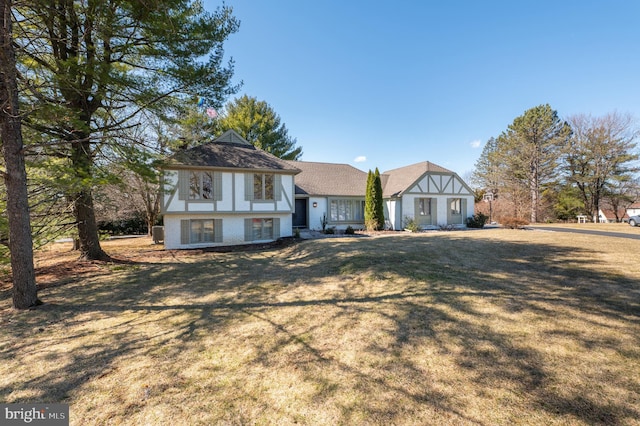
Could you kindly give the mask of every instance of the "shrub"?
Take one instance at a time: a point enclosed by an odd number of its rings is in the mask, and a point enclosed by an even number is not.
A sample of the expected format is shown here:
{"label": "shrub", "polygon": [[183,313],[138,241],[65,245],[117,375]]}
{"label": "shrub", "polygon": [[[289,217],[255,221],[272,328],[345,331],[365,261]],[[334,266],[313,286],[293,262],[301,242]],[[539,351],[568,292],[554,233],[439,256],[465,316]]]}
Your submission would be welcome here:
{"label": "shrub", "polygon": [[349,226],[345,229],[344,234],[347,235],[354,235],[355,233],[355,231],[353,227]]}
{"label": "shrub", "polygon": [[131,217],[133,218],[110,221],[103,221],[98,223],[98,229],[100,233],[111,235],[133,235],[137,234],[142,235],[148,232],[146,220],[142,217]]}
{"label": "shrub", "polygon": [[501,220],[501,223],[503,227],[511,229],[521,229],[530,223],[527,220],[519,218],[513,217],[509,217]]}
{"label": "shrub", "polygon": [[486,224],[488,220],[488,216],[482,213],[483,212],[478,212],[478,213],[468,218],[467,217],[466,223],[467,227],[472,228],[483,228],[485,224]]}
{"label": "shrub", "polygon": [[335,234],[336,228],[334,227],[328,227],[330,228],[326,228],[323,232],[326,234]]}
{"label": "shrub", "polygon": [[325,212],[320,220],[321,222],[322,231],[325,232],[328,221],[326,214]]}
{"label": "shrub", "polygon": [[404,220],[403,221],[403,228],[411,232],[418,232],[422,229],[421,228],[418,223],[413,217],[405,216]]}

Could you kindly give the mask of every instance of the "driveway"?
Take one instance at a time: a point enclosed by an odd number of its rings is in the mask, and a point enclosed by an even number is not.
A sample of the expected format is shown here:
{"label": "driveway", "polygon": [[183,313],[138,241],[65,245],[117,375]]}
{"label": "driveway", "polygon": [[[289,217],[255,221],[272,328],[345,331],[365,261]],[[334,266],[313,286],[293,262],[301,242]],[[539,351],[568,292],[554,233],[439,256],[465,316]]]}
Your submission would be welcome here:
{"label": "driveway", "polygon": [[608,237],[612,237],[634,239],[640,240],[640,234],[631,234],[614,232],[591,230],[586,230],[571,228],[546,227],[544,226],[536,226],[534,227],[527,227],[527,229],[548,231],[555,232],[562,232],[595,235]]}

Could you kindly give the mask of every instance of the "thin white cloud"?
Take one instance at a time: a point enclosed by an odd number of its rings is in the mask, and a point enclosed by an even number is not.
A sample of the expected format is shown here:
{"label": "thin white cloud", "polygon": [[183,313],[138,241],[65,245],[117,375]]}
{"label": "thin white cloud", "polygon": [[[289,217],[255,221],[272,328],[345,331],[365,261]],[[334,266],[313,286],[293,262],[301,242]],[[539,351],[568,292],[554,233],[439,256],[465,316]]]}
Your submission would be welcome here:
{"label": "thin white cloud", "polygon": [[366,156],[359,156],[354,159],[354,162],[359,163],[366,162],[367,160]]}
{"label": "thin white cloud", "polygon": [[470,146],[475,149],[480,147],[482,143],[481,140],[475,140],[471,142],[470,141]]}

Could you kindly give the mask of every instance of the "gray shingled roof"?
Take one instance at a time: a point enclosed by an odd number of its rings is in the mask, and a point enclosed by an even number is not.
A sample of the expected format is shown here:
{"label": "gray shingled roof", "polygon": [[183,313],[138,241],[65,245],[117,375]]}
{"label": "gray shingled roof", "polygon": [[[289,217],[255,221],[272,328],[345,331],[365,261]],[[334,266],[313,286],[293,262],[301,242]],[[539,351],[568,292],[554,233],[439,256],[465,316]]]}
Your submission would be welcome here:
{"label": "gray shingled roof", "polygon": [[206,144],[178,152],[169,158],[168,163],[169,167],[173,166],[226,168],[268,171],[273,170],[294,173],[299,173],[297,169],[288,162],[262,150],[256,148],[231,129],[218,138]]}
{"label": "gray shingled roof", "polygon": [[387,171],[381,174],[381,178],[383,185],[383,197],[387,198],[395,195],[395,196],[399,195],[413,184],[422,176],[428,172],[453,174],[453,172],[440,166],[427,161]]}
{"label": "gray shingled roof", "polygon": [[341,164],[295,161],[287,161],[289,165],[302,171],[295,177],[296,190],[296,194],[303,194],[323,196],[353,196],[364,197],[366,191],[367,173],[349,165],[345,164]]}

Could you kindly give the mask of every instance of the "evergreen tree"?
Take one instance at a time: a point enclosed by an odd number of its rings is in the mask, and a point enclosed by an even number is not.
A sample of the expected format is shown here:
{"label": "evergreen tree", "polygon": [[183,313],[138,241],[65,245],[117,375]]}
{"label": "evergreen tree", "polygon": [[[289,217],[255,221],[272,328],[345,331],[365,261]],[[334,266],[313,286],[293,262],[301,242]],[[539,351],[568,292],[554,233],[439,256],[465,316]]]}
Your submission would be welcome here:
{"label": "evergreen tree", "polygon": [[159,0],[152,2],[137,0],[116,0],[101,2],[72,0],[61,2],[37,0],[15,6],[14,42],[19,60],[23,100],[30,112],[24,123],[40,135],[41,144],[28,148],[40,158],[53,158],[59,160],[57,181],[67,183],[64,192],[73,208],[82,257],[89,259],[108,258],[100,246],[93,202],[93,188],[103,182],[109,170],[108,162],[118,155],[137,155],[130,140],[119,138],[119,132],[137,125],[141,111],[152,111],[165,116],[198,94],[209,106],[220,107],[228,95],[233,94],[238,88],[229,85],[233,71],[232,62],[223,67],[223,43],[239,26],[226,5],[210,14],[204,11],[201,2],[185,0]]}
{"label": "evergreen tree", "polygon": [[480,188],[484,189],[485,192],[490,192],[494,193],[497,189],[500,181],[499,176],[500,166],[497,160],[496,155],[498,148],[498,140],[493,137],[491,137],[486,143],[480,156],[476,162],[474,171],[472,175],[472,181]]}
{"label": "evergreen tree", "polygon": [[375,177],[373,172],[370,169],[368,172],[366,189],[365,196],[365,210],[364,212],[365,226],[367,230],[372,231],[377,228],[376,211],[375,188]]}
{"label": "evergreen tree", "polygon": [[226,106],[226,113],[219,121],[219,131],[223,132],[231,128],[256,147],[285,160],[298,160],[302,154],[302,147],[295,147],[296,139],[289,136],[287,128],[269,104],[263,101],[259,101],[254,97],[245,95],[230,102]]}
{"label": "evergreen tree", "polygon": [[527,191],[529,200],[529,216],[532,223],[537,222],[544,187],[553,183],[558,173],[558,162],[567,145],[571,132],[571,128],[567,123],[560,120],[556,112],[547,104],[528,109],[522,116],[516,118],[506,131],[498,139],[498,145],[495,156],[495,160],[500,168],[501,179],[505,182],[510,181],[509,191],[515,195]]}
{"label": "evergreen tree", "polygon": [[21,127],[21,118],[19,104],[15,53],[12,41],[12,5],[11,0],[0,0],[0,142],[2,146],[4,169],[1,173],[6,189],[6,206],[8,234],[8,242],[12,272],[13,290],[13,306],[21,310],[38,304],[33,257],[33,251],[30,224],[26,170]]}
{"label": "evergreen tree", "polygon": [[378,168],[376,168],[374,174],[374,182],[373,186],[375,215],[376,225],[376,230],[383,230],[385,225],[384,210],[383,197],[383,193],[380,174]]}

